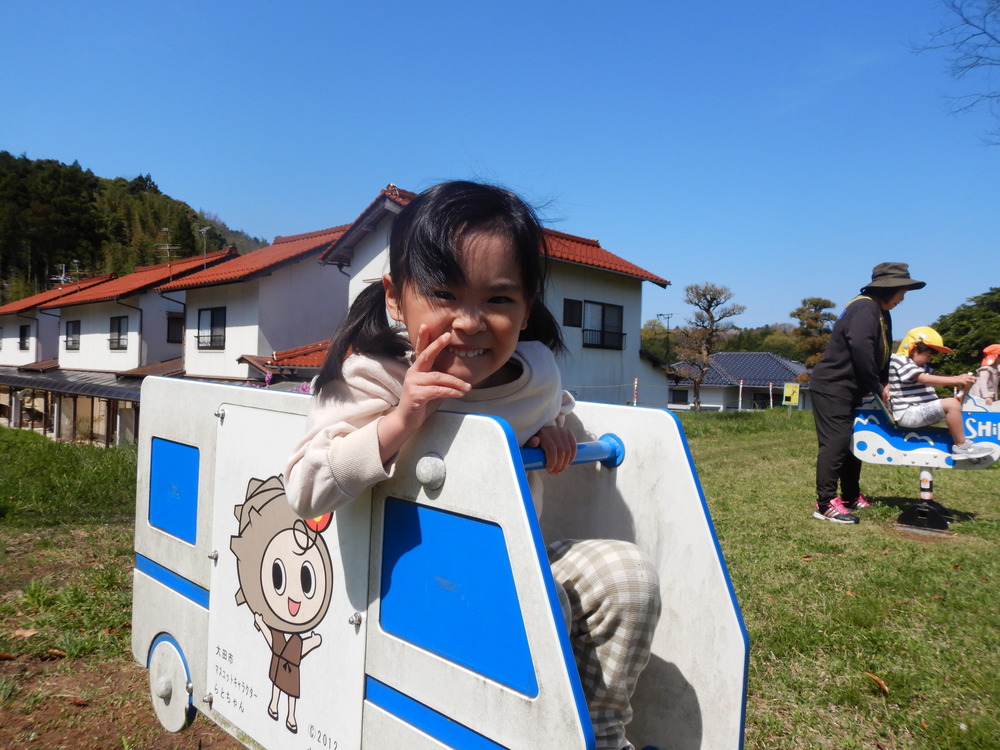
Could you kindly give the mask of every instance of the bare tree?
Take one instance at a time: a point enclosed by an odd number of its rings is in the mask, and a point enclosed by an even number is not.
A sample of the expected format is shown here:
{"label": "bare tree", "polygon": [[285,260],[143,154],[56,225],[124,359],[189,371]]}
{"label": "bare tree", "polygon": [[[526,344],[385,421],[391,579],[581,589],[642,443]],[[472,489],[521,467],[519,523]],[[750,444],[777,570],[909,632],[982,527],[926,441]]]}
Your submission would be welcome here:
{"label": "bare tree", "polygon": [[707,283],[686,285],[683,301],[696,309],[686,325],[677,328],[676,344],[673,348],[678,362],[665,368],[667,374],[691,380],[693,384],[693,405],[695,410],[701,411],[700,391],[702,383],[711,365],[710,356],[721,349],[720,340],[721,335],[736,328],[735,324],[727,321],[745,311],[745,306],[737,303],[728,304],[734,295],[728,287]]}
{"label": "bare tree", "polygon": [[[948,14],[948,22],[931,36],[927,44],[917,48],[917,51],[948,50],[950,54],[948,65],[949,72],[957,79],[962,79],[975,72],[985,73],[985,90],[952,98],[955,111],[967,111],[984,105],[993,117],[1000,117],[1000,89],[993,88],[995,69],[1000,67],[1000,0],[941,0]],[[1000,145],[1000,128],[989,135],[989,142]]]}

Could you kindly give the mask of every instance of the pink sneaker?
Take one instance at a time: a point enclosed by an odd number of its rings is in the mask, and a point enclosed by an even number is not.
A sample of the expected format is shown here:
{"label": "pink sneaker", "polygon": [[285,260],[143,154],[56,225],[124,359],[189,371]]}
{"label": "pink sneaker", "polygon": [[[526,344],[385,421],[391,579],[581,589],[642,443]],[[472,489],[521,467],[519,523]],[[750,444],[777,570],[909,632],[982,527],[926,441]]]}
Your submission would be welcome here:
{"label": "pink sneaker", "polygon": [[822,520],[845,524],[858,524],[860,519],[854,514],[850,513],[840,497],[835,497],[829,503],[828,507],[823,511],[817,503],[812,517]]}
{"label": "pink sneaker", "polygon": [[871,507],[871,505],[867,500],[863,493],[859,493],[858,497],[853,502],[844,504],[846,508],[850,510],[867,509]]}

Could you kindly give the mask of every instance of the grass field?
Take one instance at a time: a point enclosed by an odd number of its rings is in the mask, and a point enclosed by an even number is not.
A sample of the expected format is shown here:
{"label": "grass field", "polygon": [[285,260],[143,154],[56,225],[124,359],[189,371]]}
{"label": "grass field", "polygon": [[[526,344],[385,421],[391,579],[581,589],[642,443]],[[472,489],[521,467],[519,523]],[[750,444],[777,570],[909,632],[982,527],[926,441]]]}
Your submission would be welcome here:
{"label": "grass field", "polygon": [[[999,470],[936,472],[935,497],[963,517],[949,537],[920,536],[896,530],[894,520],[917,497],[917,469],[865,466],[862,478],[865,491],[876,503],[855,527],[812,519],[815,438],[809,413],[777,409],[764,412],[684,414],[682,419],[751,639],[746,731],[746,748],[888,748],[1000,748],[1000,563]],[[130,663],[129,638],[131,543],[135,450],[58,445],[32,434],[0,429],[0,653],[11,659],[57,652],[62,673],[92,675],[96,666]],[[17,674],[0,674],[0,714],[40,710],[44,695]],[[140,730],[122,726],[116,747],[156,747]],[[88,736],[79,714],[72,714],[78,736]],[[141,688],[132,699],[142,708]]]}
{"label": "grass field", "polygon": [[935,475],[935,499],[964,515],[951,537],[928,537],[896,530],[895,519],[918,495],[918,469],[865,465],[862,476],[863,489],[876,502],[856,527],[813,520],[815,439],[809,412],[768,411],[684,416],[683,422],[751,639],[746,748],[1000,748],[1000,612],[997,607],[1000,590],[1000,531],[996,467],[982,471],[938,471]]}

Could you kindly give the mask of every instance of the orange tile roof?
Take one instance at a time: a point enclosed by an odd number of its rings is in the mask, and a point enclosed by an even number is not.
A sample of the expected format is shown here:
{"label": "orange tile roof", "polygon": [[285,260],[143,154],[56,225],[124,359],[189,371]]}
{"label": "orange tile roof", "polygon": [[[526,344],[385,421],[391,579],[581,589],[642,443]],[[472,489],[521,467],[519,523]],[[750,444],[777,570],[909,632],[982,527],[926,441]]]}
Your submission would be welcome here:
{"label": "orange tile roof", "polygon": [[0,306],[0,315],[5,314],[18,313],[89,288],[117,278],[116,274],[108,274],[65,284],[38,294]]}
{"label": "orange tile roof", "polygon": [[311,254],[320,253],[341,237],[350,225],[342,225],[327,229],[284,237],[277,237],[272,245],[246,254],[212,268],[194,273],[182,279],[165,284],[157,289],[161,292],[219,285],[250,280],[256,277],[270,273],[282,266],[297,262]]}
{"label": "orange tile roof", "polygon": [[323,364],[331,340],[325,340],[298,347],[273,353],[271,357],[256,355],[242,355],[238,360],[250,364],[262,372],[288,370],[304,368],[319,369]]}
{"label": "orange tile roof", "polygon": [[331,343],[331,339],[326,340],[274,353],[272,357],[266,360],[268,365],[284,367],[321,367],[325,359],[327,350]]}
{"label": "orange tile roof", "polygon": [[209,253],[205,256],[195,256],[137,268],[134,272],[117,278],[102,285],[75,293],[55,301],[39,306],[43,308],[53,308],[107,301],[140,294],[179,276],[183,276],[203,268],[205,264],[213,265],[238,256],[234,248]]}
{"label": "orange tile roof", "polygon": [[342,237],[337,240],[331,247],[326,249],[320,257],[320,263],[337,263],[336,255],[345,260],[349,260],[351,254],[350,249],[355,243],[359,235],[364,236],[367,225],[376,223],[381,220],[388,211],[387,203],[393,203],[401,207],[407,205],[416,194],[412,192],[399,189],[390,182],[347,228]]}
{"label": "orange tile roof", "polygon": [[599,268],[650,281],[665,288],[670,282],[600,247],[599,241],[576,236],[549,229],[544,229],[550,258]]}
{"label": "orange tile roof", "polygon": [[[544,229],[550,257],[554,259],[599,268],[649,281],[665,288],[670,282],[600,247],[599,241],[580,237],[549,229]],[[369,222],[381,219],[384,214],[386,201],[391,201],[403,207],[417,194],[403,190],[390,183],[348,228],[343,237],[326,250],[320,258],[321,262],[335,263],[337,257],[349,256],[353,236]]]}

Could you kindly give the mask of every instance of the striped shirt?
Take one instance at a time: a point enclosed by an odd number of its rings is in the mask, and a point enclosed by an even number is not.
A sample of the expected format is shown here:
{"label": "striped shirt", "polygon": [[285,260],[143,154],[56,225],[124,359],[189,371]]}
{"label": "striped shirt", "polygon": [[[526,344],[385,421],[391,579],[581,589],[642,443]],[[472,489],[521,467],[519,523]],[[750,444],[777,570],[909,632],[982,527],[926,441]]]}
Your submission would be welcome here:
{"label": "striped shirt", "polygon": [[911,405],[929,402],[939,398],[934,388],[929,385],[920,383],[917,379],[920,374],[931,372],[930,367],[918,365],[908,357],[898,354],[893,354],[890,359],[888,379],[893,418],[897,420],[904,411]]}

